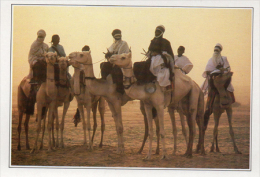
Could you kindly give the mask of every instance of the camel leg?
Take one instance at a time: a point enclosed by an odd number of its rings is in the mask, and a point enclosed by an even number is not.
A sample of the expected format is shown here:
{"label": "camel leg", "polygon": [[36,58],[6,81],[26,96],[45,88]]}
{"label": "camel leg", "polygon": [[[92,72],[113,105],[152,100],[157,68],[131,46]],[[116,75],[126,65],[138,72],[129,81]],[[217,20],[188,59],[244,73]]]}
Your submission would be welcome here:
{"label": "camel leg", "polygon": [[144,104],[141,100],[140,102],[140,108],[141,112],[144,117],[145,131],[143,142],[141,147],[138,152],[140,154],[143,150],[144,146],[148,136],[148,123],[145,111]]}
{"label": "camel leg", "polygon": [[[56,106],[55,104],[57,103],[54,101],[52,101],[49,106],[48,120],[48,124],[47,126],[49,138],[48,147],[48,151],[52,151],[53,150],[51,142],[51,137],[52,133],[51,132],[53,128],[53,118],[54,120],[53,116]],[[40,114],[39,112],[38,114]],[[39,122],[41,122],[40,120]]]}
{"label": "camel leg", "polygon": [[54,131],[54,124],[55,116],[53,112],[52,126],[52,146],[54,147],[55,146],[55,142]]}
{"label": "camel leg", "polygon": [[56,120],[56,142],[55,147],[58,148],[59,146],[59,121],[58,112],[58,108],[57,106],[54,112],[54,113]]}
{"label": "camel leg", "polygon": [[160,132],[160,136],[162,144],[162,158],[160,159],[163,159],[167,158],[167,154],[165,144],[165,138],[164,123],[164,105],[158,105],[157,107],[156,105],[157,115],[159,120]]}
{"label": "camel leg", "polygon": [[102,96],[99,100],[99,105],[98,107],[101,119],[101,140],[99,145],[100,149],[103,145],[103,137],[105,129],[105,123],[104,119],[105,109],[105,100]]}
{"label": "camel leg", "polygon": [[91,138],[91,132],[90,134],[91,128],[90,120],[91,106],[91,100],[88,104],[87,102],[86,111],[87,109],[87,127],[89,138],[89,149],[92,150],[93,148],[93,146]]}
{"label": "camel leg", "polygon": [[30,118],[30,115],[28,114],[26,114],[26,118],[24,123],[26,138],[26,149],[29,150],[30,150],[29,142],[28,137],[28,126]]}
{"label": "camel leg", "polygon": [[148,126],[149,143],[149,148],[147,156],[143,159],[145,160],[150,160],[151,158],[152,147],[153,131],[152,113],[152,106],[148,104],[145,103],[144,105],[147,118]]}
{"label": "camel leg", "polygon": [[227,116],[228,116],[229,128],[230,130],[229,131],[233,144],[235,153],[238,154],[242,154],[238,149],[235,142],[234,133],[232,126],[232,107],[230,106],[227,110],[226,108]]}
{"label": "camel leg", "polygon": [[36,134],[37,132],[35,142],[33,147],[31,151],[31,153],[35,153],[34,152],[37,148],[37,143],[39,135],[41,128],[42,113],[42,110],[43,106],[39,103],[37,103],[37,108],[38,118],[37,125]]}
{"label": "camel leg", "polygon": [[182,111],[180,111],[179,114],[182,128],[182,133],[185,139],[186,143],[186,146],[188,144],[188,140],[187,135],[185,124],[185,119],[184,115]]}
{"label": "camel leg", "polygon": [[174,108],[173,106],[169,106],[168,109],[168,111],[170,115],[172,126],[172,130],[174,138],[174,147],[173,154],[176,154],[177,148],[177,131],[175,119]]}
{"label": "camel leg", "polygon": [[[210,151],[210,152],[214,152],[214,144],[217,138],[218,132],[218,127],[221,114],[221,112],[220,114],[221,110],[214,110],[214,119],[215,123],[213,133],[213,140],[212,145]],[[218,148],[218,152],[220,152],[219,150]]]}
{"label": "camel leg", "polygon": [[91,140],[93,144],[95,134],[97,127],[97,118],[96,120],[97,106],[98,102],[94,102],[93,104],[92,102],[92,106],[93,120],[93,129],[92,140]]}
{"label": "camel leg", "polygon": [[17,149],[20,150],[21,150],[20,139],[21,131],[21,127],[23,115],[23,113],[20,109],[19,112],[19,117],[18,130],[17,128],[18,132],[18,144]]}
{"label": "camel leg", "polygon": [[159,154],[159,147],[160,133],[159,120],[157,115],[154,119],[154,120],[156,127],[157,142],[157,144],[156,153],[154,154]]}
{"label": "camel leg", "polygon": [[65,117],[70,104],[69,100],[68,102],[67,100],[65,103],[64,101],[63,113],[61,122],[60,127],[61,143],[60,144],[61,148],[64,148],[63,134],[64,130]]}
{"label": "camel leg", "polygon": [[84,139],[84,143],[82,144],[86,145],[87,144],[86,137],[86,125],[84,113],[83,106],[82,104],[78,104],[78,108],[80,112],[80,113],[81,120],[83,120],[82,126],[83,125]]}
{"label": "camel leg", "polygon": [[[43,143],[45,131],[45,125],[47,113],[47,108],[46,108],[43,116],[45,116],[43,118],[42,134],[41,142],[40,147],[39,149],[43,149]],[[39,118],[37,115],[37,120],[39,121],[42,121],[42,120],[39,120]],[[42,111],[44,111],[43,109]]]}
{"label": "camel leg", "polygon": [[123,129],[121,113],[121,102],[119,105],[116,101],[114,104],[110,103],[110,101],[108,101],[108,104],[115,122],[117,134],[118,136],[118,148],[117,153],[119,154],[124,153],[124,149],[123,138],[122,140],[123,136]]}

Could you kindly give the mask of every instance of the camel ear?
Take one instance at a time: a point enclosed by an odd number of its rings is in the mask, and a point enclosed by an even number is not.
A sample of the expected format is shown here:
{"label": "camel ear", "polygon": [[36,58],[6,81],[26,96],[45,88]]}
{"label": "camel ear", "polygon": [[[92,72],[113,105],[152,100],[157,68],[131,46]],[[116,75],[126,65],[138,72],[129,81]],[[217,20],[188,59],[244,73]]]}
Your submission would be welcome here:
{"label": "camel ear", "polygon": [[131,49],[131,45],[129,50],[130,54],[132,52]]}
{"label": "camel ear", "polygon": [[131,58],[132,53],[130,51],[128,54],[129,59],[130,58]]}

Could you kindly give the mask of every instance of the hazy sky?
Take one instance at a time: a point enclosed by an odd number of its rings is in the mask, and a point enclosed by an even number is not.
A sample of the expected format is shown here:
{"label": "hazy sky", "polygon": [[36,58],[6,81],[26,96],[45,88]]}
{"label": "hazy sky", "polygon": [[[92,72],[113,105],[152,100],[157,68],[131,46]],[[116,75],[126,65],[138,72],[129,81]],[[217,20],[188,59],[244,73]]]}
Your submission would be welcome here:
{"label": "hazy sky", "polygon": [[[58,34],[60,37],[60,43],[64,48],[67,55],[71,52],[76,51],[80,51],[85,44],[90,46],[93,62],[96,62],[104,58],[103,52],[112,44],[113,40],[111,33],[114,29],[119,28],[122,32],[122,39],[126,41],[132,50],[133,56],[133,61],[139,61],[143,59],[143,47],[146,51],[152,38],[153,39],[156,26],[160,25],[164,25],[166,29],[164,34],[164,38],[168,39],[171,43],[174,54],[177,54],[177,48],[181,45],[185,46],[186,50],[184,54],[192,61],[194,65],[193,69],[188,75],[200,85],[201,85],[204,79],[202,75],[208,60],[213,55],[213,49],[216,43],[221,43],[223,47],[222,55],[227,57],[233,72],[233,83],[235,90],[235,95],[238,101],[249,103],[250,95],[251,62],[252,14],[252,8],[183,8],[169,7],[165,8],[147,7],[135,7],[89,6],[13,6],[13,88],[15,89],[24,76],[29,73],[28,55],[30,47],[37,36],[36,34],[39,29],[44,29],[47,34],[44,42],[51,46],[50,42],[53,34]],[[100,77],[99,63],[94,65],[95,76]],[[73,73],[72,66],[69,73]]]}

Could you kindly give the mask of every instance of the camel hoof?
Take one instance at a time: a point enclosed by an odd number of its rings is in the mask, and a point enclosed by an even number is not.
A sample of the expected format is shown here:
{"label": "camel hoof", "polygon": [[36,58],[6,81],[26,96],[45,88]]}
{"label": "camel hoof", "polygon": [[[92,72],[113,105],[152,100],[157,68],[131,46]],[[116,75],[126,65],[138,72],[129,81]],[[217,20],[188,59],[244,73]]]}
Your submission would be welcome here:
{"label": "camel hoof", "polygon": [[147,155],[144,159],[143,157],[143,161],[150,161],[151,160],[151,156],[149,155]]}
{"label": "camel hoof", "polygon": [[21,150],[21,146],[19,144],[17,147],[17,150],[21,151],[19,150]]}
{"label": "camel hoof", "polygon": [[99,148],[102,148],[103,146],[103,144],[99,144]]}
{"label": "camel hoof", "polygon": [[31,150],[30,146],[28,146],[27,145],[26,150]]}
{"label": "camel hoof", "polygon": [[173,151],[172,155],[176,155],[176,151]]}
{"label": "camel hoof", "polygon": [[30,153],[33,154],[35,152],[35,148],[33,148]]}
{"label": "camel hoof", "polygon": [[124,154],[124,149],[120,149],[122,150],[117,150],[117,154]]}
{"label": "camel hoof", "polygon": [[159,150],[156,150],[155,154],[158,155],[159,155]]}
{"label": "camel hoof", "polygon": [[168,160],[168,157],[165,155],[164,154],[161,158],[161,160]]}
{"label": "camel hoof", "polygon": [[237,150],[237,151],[234,152],[237,154],[243,154],[241,152]]}
{"label": "camel hoof", "polygon": [[183,156],[187,158],[192,158],[192,154],[190,153],[185,153]]}

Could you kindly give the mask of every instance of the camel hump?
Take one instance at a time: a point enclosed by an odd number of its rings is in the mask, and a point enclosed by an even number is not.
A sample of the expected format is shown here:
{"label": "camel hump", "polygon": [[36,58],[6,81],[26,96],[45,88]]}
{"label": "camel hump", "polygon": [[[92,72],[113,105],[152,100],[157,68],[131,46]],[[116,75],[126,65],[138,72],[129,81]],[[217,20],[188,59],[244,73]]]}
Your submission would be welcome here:
{"label": "camel hump", "polygon": [[174,71],[175,75],[175,79],[178,78],[183,81],[188,82],[192,82],[192,79],[188,76],[184,74],[178,69]]}

